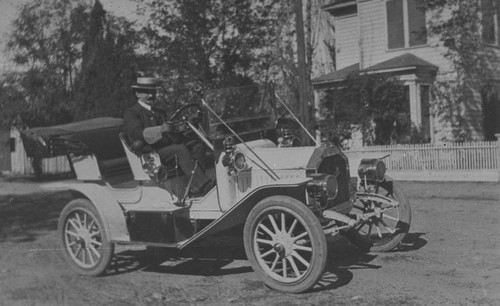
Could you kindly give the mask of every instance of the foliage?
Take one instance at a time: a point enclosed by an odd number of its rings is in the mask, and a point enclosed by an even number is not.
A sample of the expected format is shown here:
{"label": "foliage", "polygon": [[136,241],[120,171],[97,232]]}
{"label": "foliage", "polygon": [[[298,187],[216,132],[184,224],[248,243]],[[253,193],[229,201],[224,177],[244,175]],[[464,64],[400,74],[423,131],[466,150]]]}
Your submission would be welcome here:
{"label": "foliage", "polygon": [[[195,1],[170,0],[166,1],[140,0],[148,13],[149,22],[142,32],[147,42],[147,56],[150,57],[149,67],[145,67],[146,73],[155,73],[165,81],[165,87],[170,90],[164,94],[172,102],[189,99],[189,90],[200,85],[207,88],[216,88],[273,82],[278,92],[297,115],[299,115],[298,94],[298,71],[297,67],[294,1],[260,0],[237,0],[225,1],[219,0]],[[324,23],[329,14],[321,10],[321,4],[327,4],[326,0],[316,1],[306,0],[304,6],[305,16],[307,63],[308,74],[312,75],[314,56],[319,57],[315,52],[322,43],[331,47],[333,43],[318,32],[332,31],[331,25]],[[331,58],[321,58],[321,62],[332,62]],[[309,101],[313,101],[312,90],[309,94]],[[328,50],[323,52],[331,56]],[[322,13],[323,19],[318,17]]]}
{"label": "foliage", "polygon": [[12,85],[12,81],[14,81],[15,75],[10,75],[5,78],[4,83],[0,83],[0,127],[19,126],[21,115],[19,111],[20,109],[22,110],[26,109],[25,100],[21,92],[16,87]]}
{"label": "foliage", "polygon": [[26,72],[19,75],[16,81],[27,101],[19,111],[20,119],[23,125],[31,126],[46,125],[71,121],[72,115],[68,103],[71,99],[73,90],[73,81],[77,63],[80,56],[80,44],[85,25],[83,21],[87,19],[86,5],[85,1],[55,0],[34,0],[21,5],[18,18],[13,21],[13,30],[9,38],[7,45],[8,50],[13,53],[14,62],[26,68]]}
{"label": "foliage", "polygon": [[455,72],[455,77],[437,81],[432,89],[435,102],[433,111],[444,122],[448,123],[452,133],[451,137],[455,140],[471,140],[471,130],[481,130],[480,122],[471,121],[464,117],[474,107],[473,100],[486,95],[491,91],[493,73],[491,64],[494,60],[495,56],[491,49],[483,43],[481,20],[482,13],[481,8],[482,0],[421,0],[426,8],[431,12],[431,18],[428,23],[428,34],[439,39],[435,47],[442,48],[444,57],[449,60]]}
{"label": "foliage", "polygon": [[364,140],[366,145],[376,145],[389,144],[393,142],[403,143],[411,131],[412,127],[409,115],[409,104],[406,90],[401,81],[384,75],[367,75],[351,74],[345,82],[345,86],[339,89],[328,91],[321,105],[327,110],[325,117],[320,123],[323,134],[327,136],[330,141],[338,143],[347,138],[351,138],[351,125],[360,125]]}
{"label": "foliage", "polygon": [[123,19],[118,19],[107,14],[99,1],[95,1],[90,16],[88,27],[84,37],[82,52],[82,67],[77,79],[77,88],[75,100],[76,119],[83,119],[102,116],[122,117],[124,109],[135,101],[131,86],[135,80],[135,65],[136,57],[134,51],[137,44],[136,35],[130,23]]}
{"label": "foliage", "polygon": [[[6,125],[16,124],[29,127],[59,124],[77,120],[100,116],[109,116],[122,117],[124,109],[134,101],[131,85],[135,80],[135,72],[137,36],[132,29],[132,24],[124,19],[107,14],[103,9],[99,1],[77,0],[35,0],[20,6],[19,17],[13,22],[13,29],[8,42],[8,48],[12,55],[14,62],[25,68],[9,77],[11,85],[26,101],[15,106],[16,117],[7,112],[2,112],[2,123]],[[12,103],[0,100],[0,105],[9,105],[12,109]],[[89,2],[94,3],[94,8],[90,7]]]}
{"label": "foliage", "polygon": [[[143,67],[146,74],[155,73],[165,81],[165,87],[169,89],[165,94],[169,100],[177,101],[189,99],[189,91],[200,86],[207,88],[227,87],[245,85],[253,83],[248,73],[259,60],[261,48],[265,46],[266,28],[264,22],[269,17],[265,7],[265,1],[235,0],[228,1],[212,0],[203,1],[187,0],[173,0],[165,1],[143,0],[142,3],[150,13],[147,24],[142,30],[147,46],[148,55],[156,66]],[[269,5],[274,5],[274,0]]]}

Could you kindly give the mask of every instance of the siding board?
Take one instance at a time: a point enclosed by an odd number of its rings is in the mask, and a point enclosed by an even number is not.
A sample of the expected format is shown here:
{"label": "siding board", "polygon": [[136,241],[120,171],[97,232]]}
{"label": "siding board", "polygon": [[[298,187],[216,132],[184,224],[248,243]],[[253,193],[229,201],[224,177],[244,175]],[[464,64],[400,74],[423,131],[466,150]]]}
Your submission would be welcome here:
{"label": "siding board", "polygon": [[336,29],[336,56],[336,63],[337,71],[351,65],[355,64],[359,62],[359,21],[357,15],[348,16],[336,19],[335,25]]}

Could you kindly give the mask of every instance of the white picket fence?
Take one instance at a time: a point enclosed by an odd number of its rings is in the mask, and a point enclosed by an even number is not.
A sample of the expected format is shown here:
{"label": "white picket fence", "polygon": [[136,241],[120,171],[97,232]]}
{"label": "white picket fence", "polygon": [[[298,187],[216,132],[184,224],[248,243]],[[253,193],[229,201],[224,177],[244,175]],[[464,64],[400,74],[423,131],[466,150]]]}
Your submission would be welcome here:
{"label": "white picket fence", "polygon": [[462,143],[419,144],[405,145],[372,146],[349,150],[345,152],[350,159],[357,160],[364,158],[387,156],[384,160],[388,170],[395,178],[411,180],[462,180],[495,181],[499,181],[500,157],[500,150],[498,142],[468,142]]}
{"label": "white picket fence", "polygon": [[418,144],[406,145],[372,146],[346,151],[349,155],[368,156],[375,154],[377,155],[390,155],[384,161],[389,171],[411,171],[430,170],[434,171],[447,170],[445,171],[454,170],[458,171],[465,170],[479,170],[498,169],[499,164],[498,157],[498,147],[497,142],[469,142],[467,143]]}

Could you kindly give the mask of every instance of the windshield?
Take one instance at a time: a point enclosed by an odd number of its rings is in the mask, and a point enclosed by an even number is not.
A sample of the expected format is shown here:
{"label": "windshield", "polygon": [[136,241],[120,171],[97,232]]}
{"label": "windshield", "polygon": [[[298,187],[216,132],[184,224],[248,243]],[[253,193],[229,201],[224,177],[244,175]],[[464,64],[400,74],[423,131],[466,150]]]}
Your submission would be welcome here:
{"label": "windshield", "polygon": [[[272,129],[276,128],[277,120],[274,97],[274,91],[272,86],[266,85],[254,86],[234,87],[207,91],[205,94],[205,100],[210,107],[215,111],[220,118],[239,135]],[[232,134],[229,130],[209,111],[209,136],[213,139],[222,139]]]}

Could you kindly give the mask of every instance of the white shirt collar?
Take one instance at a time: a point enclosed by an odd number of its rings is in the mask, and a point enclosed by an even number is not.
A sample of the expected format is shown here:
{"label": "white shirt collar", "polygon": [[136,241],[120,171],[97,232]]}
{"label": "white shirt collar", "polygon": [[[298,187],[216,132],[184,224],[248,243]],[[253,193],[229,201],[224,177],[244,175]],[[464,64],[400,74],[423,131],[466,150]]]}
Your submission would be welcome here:
{"label": "white shirt collar", "polygon": [[149,105],[141,101],[138,101],[139,105],[141,105],[141,106],[149,111],[153,110],[152,109],[151,105]]}

